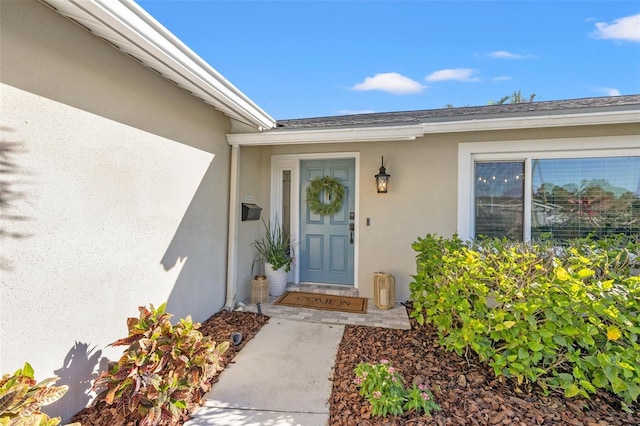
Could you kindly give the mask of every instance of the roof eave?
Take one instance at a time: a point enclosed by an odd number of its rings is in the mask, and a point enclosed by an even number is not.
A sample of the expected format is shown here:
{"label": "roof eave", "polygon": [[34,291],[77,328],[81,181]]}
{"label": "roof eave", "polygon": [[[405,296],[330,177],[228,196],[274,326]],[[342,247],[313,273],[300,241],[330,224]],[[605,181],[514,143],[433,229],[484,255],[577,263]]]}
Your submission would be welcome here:
{"label": "roof eave", "polygon": [[535,128],[562,127],[640,123],[640,110],[632,110],[630,111],[616,111],[589,113],[573,113],[507,117],[443,122],[423,123],[425,134],[432,133],[443,133],[477,131],[508,130],[514,130]]}
{"label": "roof eave", "polygon": [[323,129],[305,129],[286,131],[280,130],[246,134],[228,134],[227,138],[230,145],[275,145],[298,144],[333,143],[376,141],[415,140],[415,138],[423,135],[423,128],[421,124],[403,126],[388,126],[357,128]]}
{"label": "roof eave", "polygon": [[251,134],[238,134],[226,135],[230,145],[248,146],[298,144],[337,143],[356,142],[412,140],[430,134],[470,132],[477,131],[516,130],[536,128],[563,127],[634,123],[640,123],[640,110],[624,111],[572,114],[552,114],[541,116],[525,116],[484,119],[480,118],[469,120],[454,120],[434,122],[425,122],[420,124],[367,127],[349,127],[324,129],[274,130]]}
{"label": "roof eave", "polygon": [[144,10],[132,0],[39,0],[62,15],[74,21],[95,35],[138,61],[199,99],[219,110],[231,118],[246,123],[259,130],[274,128],[277,122],[272,118],[232,84]]}

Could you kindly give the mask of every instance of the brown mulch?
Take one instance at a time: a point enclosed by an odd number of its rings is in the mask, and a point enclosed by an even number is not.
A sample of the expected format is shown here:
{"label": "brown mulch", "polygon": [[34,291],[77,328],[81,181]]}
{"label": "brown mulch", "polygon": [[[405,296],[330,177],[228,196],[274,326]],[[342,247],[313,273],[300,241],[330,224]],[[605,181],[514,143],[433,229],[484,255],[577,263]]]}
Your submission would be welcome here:
{"label": "brown mulch", "polygon": [[[211,337],[216,343],[227,341],[231,342],[229,348],[223,355],[221,362],[223,367],[232,363],[235,356],[257,333],[269,320],[268,316],[259,316],[254,313],[237,311],[233,312],[222,311],[215,314],[201,324],[200,330],[203,335]],[[114,409],[106,405],[105,401],[98,401],[93,405],[84,409],[73,417],[72,422],[79,422],[84,426],[135,426],[135,422],[119,413]],[[230,338],[233,332],[240,332],[243,338],[240,344],[234,345]],[[200,405],[204,400],[192,401],[189,408],[191,412]],[[220,371],[213,378],[211,383],[218,382]],[[176,426],[184,423],[189,417],[185,416]]]}
{"label": "brown mulch", "polygon": [[[517,392],[510,381],[496,379],[491,369],[474,361],[444,350],[438,343],[435,328],[428,326],[419,326],[412,320],[412,330],[401,330],[359,326],[347,326],[338,349],[334,372],[332,393],[329,402],[330,426],[405,425],[409,426],[426,425],[571,425],[575,426],[640,425],[640,403],[633,404],[634,414],[624,413],[615,397],[602,391],[590,399],[578,398],[567,399],[557,394],[545,396],[537,389]],[[369,405],[359,394],[353,382],[355,366],[361,362],[376,362],[387,358],[409,383],[416,382],[427,383],[443,411],[434,412],[432,417],[424,417],[414,412],[400,417],[372,418]],[[203,323],[200,330],[218,342],[229,339],[232,332],[237,331],[243,335],[243,342],[237,346],[231,345],[224,357],[223,366],[233,362],[233,358],[267,321],[268,317],[246,312],[219,312]],[[134,423],[120,416],[102,402],[77,413],[73,420],[91,426],[133,426]],[[176,424],[184,424],[186,417]],[[217,375],[212,382],[219,380]],[[193,408],[203,401],[198,401]]]}
{"label": "brown mulch", "polygon": [[[371,425],[516,425],[520,426],[537,425],[571,425],[575,426],[640,425],[640,403],[633,404],[634,414],[624,412],[616,398],[605,392],[600,392],[590,399],[580,398],[565,399],[561,394],[544,395],[538,388],[516,392],[514,384],[507,380],[496,379],[491,368],[480,364],[469,355],[469,360],[447,351],[437,343],[438,337],[435,328],[428,326],[420,326],[412,320],[412,330],[401,330],[354,326],[346,326],[343,338],[338,349],[333,381],[333,389],[330,401],[330,426]],[[354,382],[354,369],[359,362],[378,362],[382,359],[388,359],[403,376],[407,383],[426,383],[443,409],[426,418],[414,412],[398,417],[390,416],[386,419],[372,418],[369,404],[360,396]]]}

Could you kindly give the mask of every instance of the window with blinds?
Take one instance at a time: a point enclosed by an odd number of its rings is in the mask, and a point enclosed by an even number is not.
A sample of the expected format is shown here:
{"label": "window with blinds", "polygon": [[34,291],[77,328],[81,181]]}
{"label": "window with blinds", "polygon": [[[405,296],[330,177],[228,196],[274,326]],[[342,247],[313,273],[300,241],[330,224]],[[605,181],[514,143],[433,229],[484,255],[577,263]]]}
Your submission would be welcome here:
{"label": "window with blinds", "polygon": [[525,163],[521,161],[505,161],[501,162],[475,162],[475,238],[490,237],[505,237],[515,240],[523,240],[524,187],[524,175]]}
{"label": "window with blinds", "polygon": [[631,234],[640,234],[640,156],[625,157],[574,158],[566,159],[536,159],[531,162],[532,195],[531,208],[531,239],[548,237],[556,239],[569,239],[593,234],[600,236],[618,233]]}
{"label": "window with blinds", "polygon": [[[612,234],[640,235],[640,156],[619,157],[551,158],[516,161],[475,161],[474,190],[474,238],[491,237],[506,237],[513,240],[549,238],[563,240],[593,235],[601,237]],[[529,194],[525,194],[525,177],[527,173],[531,182]]]}

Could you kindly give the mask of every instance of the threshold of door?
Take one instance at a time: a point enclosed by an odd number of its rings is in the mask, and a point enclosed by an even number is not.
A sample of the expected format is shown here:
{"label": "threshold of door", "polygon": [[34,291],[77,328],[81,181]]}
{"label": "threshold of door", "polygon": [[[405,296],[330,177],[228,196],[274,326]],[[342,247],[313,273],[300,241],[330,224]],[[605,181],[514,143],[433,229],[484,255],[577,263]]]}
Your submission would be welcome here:
{"label": "threshold of door", "polygon": [[315,293],[335,295],[358,297],[359,295],[359,290],[350,285],[336,284],[323,283],[304,282],[297,284],[287,284],[287,291],[298,291]]}

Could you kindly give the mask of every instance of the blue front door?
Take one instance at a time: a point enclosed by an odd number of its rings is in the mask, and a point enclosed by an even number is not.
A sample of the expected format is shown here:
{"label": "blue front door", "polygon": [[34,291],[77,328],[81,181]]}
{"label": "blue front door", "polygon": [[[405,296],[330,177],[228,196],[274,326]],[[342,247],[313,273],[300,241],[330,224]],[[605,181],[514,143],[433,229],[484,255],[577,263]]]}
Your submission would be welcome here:
{"label": "blue front door", "polygon": [[[345,284],[354,285],[354,241],[355,171],[355,159],[331,159],[329,160],[302,160],[300,166],[300,174],[301,178],[300,193],[301,206],[300,213],[300,281],[307,282]],[[306,197],[307,189],[313,178],[330,176],[338,180],[346,188],[341,209],[334,214],[325,216],[311,212],[307,206]]]}

